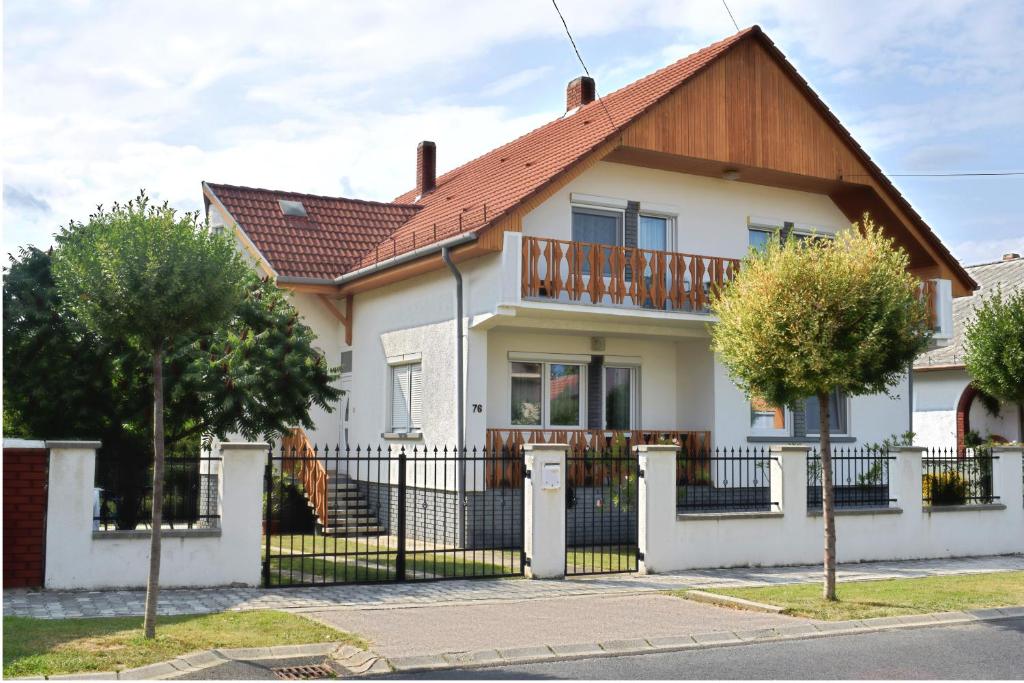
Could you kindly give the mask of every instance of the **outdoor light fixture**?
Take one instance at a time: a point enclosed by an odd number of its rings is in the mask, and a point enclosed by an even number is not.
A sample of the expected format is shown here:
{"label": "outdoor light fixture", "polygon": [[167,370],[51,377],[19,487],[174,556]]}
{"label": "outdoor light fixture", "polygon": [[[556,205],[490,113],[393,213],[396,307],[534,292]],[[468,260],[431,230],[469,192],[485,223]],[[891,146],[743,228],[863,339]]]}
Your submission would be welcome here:
{"label": "outdoor light fixture", "polygon": [[730,181],[734,181],[740,179],[740,172],[735,169],[725,169],[722,174],[723,179]]}

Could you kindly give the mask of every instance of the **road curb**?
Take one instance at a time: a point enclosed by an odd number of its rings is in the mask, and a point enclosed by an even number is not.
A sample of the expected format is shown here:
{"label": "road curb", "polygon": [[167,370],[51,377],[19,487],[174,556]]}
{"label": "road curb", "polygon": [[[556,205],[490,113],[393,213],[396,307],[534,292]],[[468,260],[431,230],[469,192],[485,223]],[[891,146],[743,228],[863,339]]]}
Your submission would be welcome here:
{"label": "road curb", "polygon": [[785,611],[783,607],[748,600],[741,598],[696,589],[677,594],[686,599],[698,602],[746,610],[776,614],[780,614]]}
{"label": "road curb", "polygon": [[563,645],[544,645],[534,647],[447,653],[388,658],[388,670],[369,673],[410,673],[436,671],[447,669],[476,669],[513,665],[708,649],[765,642],[802,640],[865,633],[994,621],[1024,617],[1024,606],[892,617],[836,622],[825,622],[731,632],[722,631],[653,638]]}

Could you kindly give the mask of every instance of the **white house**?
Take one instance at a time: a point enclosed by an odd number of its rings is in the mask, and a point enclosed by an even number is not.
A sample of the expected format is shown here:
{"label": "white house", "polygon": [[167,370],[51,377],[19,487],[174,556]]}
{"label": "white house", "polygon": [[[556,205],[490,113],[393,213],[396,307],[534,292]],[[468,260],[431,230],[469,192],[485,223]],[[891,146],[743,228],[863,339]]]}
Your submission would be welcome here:
{"label": "white house", "polygon": [[[709,348],[707,296],[712,286],[729,277],[750,246],[760,244],[771,231],[834,233],[869,212],[910,255],[911,268],[929,291],[940,341],[951,336],[951,298],[970,294],[976,284],[763,32],[756,26],[695,53],[596,101],[594,81],[578,77],[568,86],[566,110],[548,124],[436,178],[436,147],[425,141],[417,150],[415,188],[387,203],[203,183],[210,222],[231,229],[256,268],[292,292],[292,301],[316,332],[323,352],[342,369],[341,386],[347,391],[338,412],[319,415],[309,438],[317,444],[506,446],[538,440],[594,444],[621,431],[637,442],[671,437],[692,445],[734,446],[814,441],[815,403],[795,412],[752,402],[734,385]],[[907,431],[912,411],[907,380],[889,396],[838,397],[833,442],[858,445]]]}
{"label": "white house", "polygon": [[923,445],[946,445],[955,443],[962,448],[966,432],[975,431],[980,438],[1011,442],[1024,440],[1024,406],[1007,403],[998,404],[998,411],[979,398],[964,365],[964,336],[966,325],[973,317],[975,307],[998,288],[1007,293],[1024,287],[1024,261],[1019,254],[1011,253],[996,262],[969,266],[965,269],[980,285],[974,296],[957,299],[953,304],[953,338],[951,343],[931,350],[921,355],[914,364],[913,381],[914,430],[917,435],[917,442]]}

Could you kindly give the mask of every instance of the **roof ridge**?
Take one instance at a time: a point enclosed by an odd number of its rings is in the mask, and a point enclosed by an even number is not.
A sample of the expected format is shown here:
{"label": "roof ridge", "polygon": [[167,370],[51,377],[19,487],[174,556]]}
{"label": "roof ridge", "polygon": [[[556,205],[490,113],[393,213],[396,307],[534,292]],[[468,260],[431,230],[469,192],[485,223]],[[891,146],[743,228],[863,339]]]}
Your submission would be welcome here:
{"label": "roof ridge", "polygon": [[989,261],[981,263],[967,265],[963,266],[968,269],[987,266],[1005,264],[1021,263],[1024,264],[1024,258],[1019,257],[1014,259],[1005,260],[1001,258],[993,261]]}
{"label": "roof ridge", "polygon": [[420,210],[423,206],[414,204],[389,201],[383,201],[371,200],[340,196],[324,195],[286,190],[236,185],[201,181],[211,188],[225,188],[253,192],[260,192],[290,195],[321,199],[369,204],[381,206],[390,206]]}

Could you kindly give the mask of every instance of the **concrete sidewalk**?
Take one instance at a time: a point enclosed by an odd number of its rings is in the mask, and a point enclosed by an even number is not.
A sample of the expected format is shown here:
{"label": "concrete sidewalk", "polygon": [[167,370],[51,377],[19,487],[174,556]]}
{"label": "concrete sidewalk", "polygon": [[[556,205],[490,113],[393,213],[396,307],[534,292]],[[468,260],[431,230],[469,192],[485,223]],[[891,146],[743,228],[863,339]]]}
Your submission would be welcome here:
{"label": "concrete sidewalk", "polygon": [[[550,581],[533,581],[522,579],[483,580],[455,580],[414,583],[327,586],[271,589],[227,587],[199,589],[164,589],[160,591],[159,614],[196,614],[234,610],[277,609],[291,610],[374,609],[550,599],[587,595],[631,595],[678,589],[761,585],[818,581],[821,577],[821,565],[791,567],[714,569],[647,576],[633,575],[610,575]],[[12,589],[3,591],[3,615],[43,618],[64,618],[142,615],[145,592],[140,590],[78,591],[47,591]],[[836,569],[840,581],[895,578],[909,578],[939,575],[1024,570],[1024,555],[842,564]]]}

